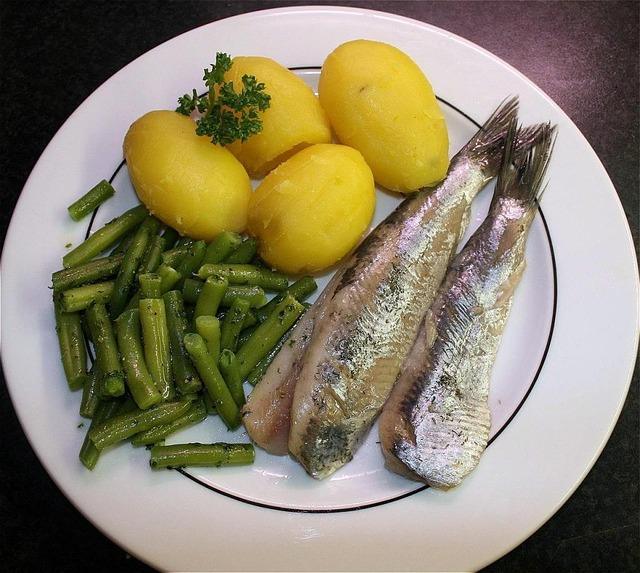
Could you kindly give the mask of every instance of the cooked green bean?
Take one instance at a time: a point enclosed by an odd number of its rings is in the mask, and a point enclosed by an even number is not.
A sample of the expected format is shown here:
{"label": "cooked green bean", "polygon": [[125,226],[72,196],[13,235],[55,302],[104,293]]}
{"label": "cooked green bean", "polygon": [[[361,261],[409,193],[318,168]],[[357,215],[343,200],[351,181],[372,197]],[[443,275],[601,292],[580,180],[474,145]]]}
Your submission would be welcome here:
{"label": "cooked green bean", "polygon": [[162,279],[157,273],[144,273],[139,276],[140,290],[140,297],[144,299],[160,298],[162,295]]}
{"label": "cooked green bean", "polygon": [[179,281],[182,277],[178,271],[172,267],[161,263],[156,272],[160,276],[161,280],[161,293],[163,294],[168,291],[173,289],[173,288]]}
{"label": "cooked green bean", "polygon": [[164,251],[161,256],[162,263],[168,266],[175,268],[179,265],[183,258],[187,255],[189,250],[188,247],[177,247]]}
{"label": "cooked green bean", "polygon": [[217,443],[212,444],[190,443],[188,444],[160,445],[151,448],[150,466],[155,469],[164,468],[176,468],[188,466],[215,467],[245,465],[252,464],[255,458],[255,452],[252,444],[239,444]]}
{"label": "cooked green bean", "polygon": [[159,228],[159,221],[150,215],[145,220],[138,229],[127,250],[115,281],[114,288],[110,302],[110,315],[112,319],[117,318],[121,312],[125,309],[135,283],[135,276],[148,245]]}
{"label": "cooked green bean", "polygon": [[238,363],[234,353],[227,349],[223,349],[219,359],[219,366],[221,373],[234,400],[240,409],[245,404],[246,400],[243,388],[243,382],[241,377]]}
{"label": "cooked green bean", "polygon": [[208,246],[203,259],[202,264],[212,263],[220,263],[233,251],[242,243],[242,238],[236,233],[225,231],[218,235]]}
{"label": "cooked green bean", "polygon": [[141,338],[140,316],[137,308],[123,312],[115,322],[115,327],[118,344],[122,358],[122,363],[126,377],[127,386],[137,406],[144,410],[160,402],[161,396],[150,374],[146,364]]}
{"label": "cooked green bean", "polygon": [[100,455],[100,451],[94,445],[89,438],[89,432],[99,424],[113,417],[118,411],[121,405],[119,401],[115,400],[103,400],[98,404],[95,412],[79,453],[79,459],[87,469],[92,470],[94,469]]}
{"label": "cooked green bean", "polygon": [[86,311],[87,320],[95,350],[97,367],[100,377],[100,392],[103,397],[117,397],[125,393],[125,381],[120,362],[120,357],[111,322],[104,304],[96,303]]}
{"label": "cooked green bean", "polygon": [[240,348],[253,334],[257,328],[258,324],[256,324],[245,328],[243,324],[243,329],[238,338],[237,347]]}
{"label": "cooked green bean", "polygon": [[61,359],[69,389],[73,391],[80,389],[86,383],[87,375],[87,354],[81,318],[78,313],[63,312],[60,303],[54,299],[55,321]]}
{"label": "cooked green bean", "polygon": [[83,388],[83,389],[79,413],[83,418],[93,418],[97,407],[100,402],[100,377],[95,367],[89,372]]}
{"label": "cooked green bean", "polygon": [[135,411],[117,415],[99,424],[89,431],[89,438],[96,448],[100,451],[107,447],[129,438],[136,434],[156,426],[167,424],[184,415],[191,408],[191,401],[178,401],[162,403],[143,411]]}
{"label": "cooked green bean", "polygon": [[188,247],[187,254],[183,257],[175,268],[184,278],[189,277],[200,268],[207,246],[204,241],[196,241]]}
{"label": "cooked green bean", "polygon": [[212,275],[218,275],[226,277],[230,284],[248,284],[258,286],[266,290],[275,291],[282,291],[287,289],[288,281],[285,275],[252,265],[244,264],[205,264],[199,268],[198,275],[201,279],[205,279]]}
{"label": "cooked green bean", "polygon": [[213,316],[204,315],[196,318],[195,321],[196,331],[205,341],[207,349],[216,362],[218,361],[220,354],[220,340],[221,332],[219,319]]}
{"label": "cooked green bean", "polygon": [[278,304],[270,315],[258,327],[253,334],[238,351],[236,355],[239,365],[241,377],[243,380],[258,363],[290,328],[304,311],[304,306],[291,296],[289,295]]}
{"label": "cooked green bean", "polygon": [[107,303],[111,298],[114,288],[114,281],[107,281],[76,287],[63,291],[60,296],[60,301],[61,309],[65,312],[76,312],[85,310],[95,303]]}
{"label": "cooked green bean", "polygon": [[317,283],[311,276],[306,276],[301,278],[289,286],[286,291],[277,295],[268,303],[256,311],[256,316],[260,322],[264,321],[278,304],[288,295],[290,295],[300,302],[302,302],[317,289]]}
{"label": "cooked green bean", "polygon": [[108,181],[102,180],[96,185],[68,207],[69,214],[74,221],[79,221],[94,210],[108,199],[114,195],[115,191]]}
{"label": "cooked green bean", "polygon": [[[235,298],[244,298],[248,300],[252,308],[257,308],[261,307],[267,302],[267,298],[263,289],[257,286],[239,285],[229,285],[220,303],[221,307],[229,307]],[[182,291],[185,302],[189,304],[196,304],[204,282],[200,280],[191,278],[187,278],[184,282]]]}
{"label": "cooked green bean", "polygon": [[221,325],[221,333],[220,344],[221,350],[228,349],[235,352],[239,335],[241,331],[250,307],[249,303],[246,299],[240,298],[236,298],[226,313]]}
{"label": "cooked green bean", "polygon": [[87,263],[73,267],[57,271],[52,274],[52,283],[54,292],[60,292],[72,288],[77,287],[103,279],[109,278],[117,274],[119,268],[123,258],[123,254],[119,254],[90,261]]}
{"label": "cooked green bean", "polygon": [[207,412],[208,415],[218,415],[218,413],[214,403],[208,392],[204,392],[203,395],[203,399]]}
{"label": "cooked green bean", "polygon": [[142,335],[145,360],[154,383],[163,401],[171,400],[175,394],[171,371],[171,364],[170,343],[165,304],[163,298],[147,298],[139,300],[139,317],[142,328]]}
{"label": "cooked green bean", "polygon": [[138,271],[138,275],[146,273],[151,273],[155,272],[162,262],[162,253],[165,249],[165,240],[163,236],[155,235],[151,239],[146,251],[141,261]]}
{"label": "cooked green bean", "polygon": [[202,383],[194,367],[184,346],[183,338],[187,331],[188,324],[181,292],[177,290],[172,290],[163,295],[165,306],[170,345],[172,374],[178,391],[183,395],[200,391]]}
{"label": "cooked green bean", "polygon": [[204,420],[207,416],[206,406],[202,400],[197,400],[184,415],[169,423],[155,427],[135,435],[130,442],[135,446],[155,444],[163,440],[171,434],[189,425],[196,424]]}
{"label": "cooked green bean", "polygon": [[109,256],[119,255],[123,255],[130,243],[135,233],[137,225],[131,229],[124,235],[123,235],[115,245],[109,254]]}
{"label": "cooked green bean", "polygon": [[220,304],[229,285],[226,278],[213,275],[206,279],[201,289],[197,299],[194,314],[194,318],[206,315],[215,316],[218,310]]}
{"label": "cooked green bean", "polygon": [[140,205],[131,209],[110,222],[90,236],[82,243],[75,248],[63,256],[63,266],[67,268],[79,265],[92,259],[99,254],[113,245],[122,237],[142,222],[148,214],[144,206]]}
{"label": "cooked green bean", "polygon": [[224,259],[225,264],[246,264],[252,262],[257,250],[257,242],[255,238],[249,237]]}
{"label": "cooked green bean", "polygon": [[200,335],[193,333],[189,333],[184,336],[184,344],[215,405],[220,416],[229,429],[236,429],[240,424],[240,412],[223,378],[218,369],[216,362],[207,350],[204,340]]}

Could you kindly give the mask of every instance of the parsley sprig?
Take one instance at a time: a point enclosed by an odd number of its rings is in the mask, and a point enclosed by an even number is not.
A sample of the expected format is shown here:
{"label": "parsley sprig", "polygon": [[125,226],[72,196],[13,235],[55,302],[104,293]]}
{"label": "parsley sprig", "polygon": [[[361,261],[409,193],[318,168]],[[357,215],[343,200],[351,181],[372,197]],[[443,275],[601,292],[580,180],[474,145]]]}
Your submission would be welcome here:
{"label": "parsley sprig", "polygon": [[242,75],[242,90],[237,93],[232,82],[224,82],[224,75],[231,68],[232,60],[228,54],[217,52],[215,64],[209,69],[205,69],[203,79],[208,89],[207,93],[199,96],[196,89],[192,89],[192,95],[186,94],[179,98],[176,111],[185,115],[189,115],[196,110],[202,115],[196,119],[196,134],[210,136],[213,143],[227,145],[237,140],[245,141],[262,130],[262,121],[259,113],[270,107],[270,97],[265,91],[265,84],[259,83],[253,75]]}

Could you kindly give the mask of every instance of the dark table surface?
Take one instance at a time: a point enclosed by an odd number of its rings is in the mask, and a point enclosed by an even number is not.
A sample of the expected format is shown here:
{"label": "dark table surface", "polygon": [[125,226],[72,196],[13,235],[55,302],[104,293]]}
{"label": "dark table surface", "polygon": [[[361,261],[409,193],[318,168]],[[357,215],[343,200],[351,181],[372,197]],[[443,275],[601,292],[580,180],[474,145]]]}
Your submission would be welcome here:
{"label": "dark table surface", "polygon": [[[476,2],[372,1],[333,3],[370,8],[397,13],[439,26],[479,44],[517,68],[550,95],[570,116],[601,158],[618,192],[637,243],[638,233],[639,153],[639,2]],[[0,238],[3,242],[15,202],[35,162],[62,123],[87,96],[124,65],[165,40],[203,24],[240,13],[299,3],[263,1],[200,1],[17,2],[4,0],[0,5],[0,83],[1,134]],[[628,398],[609,443],[587,478],[564,506],[528,540],[488,568],[487,571],[637,571],[640,564],[638,485],[639,467],[638,376],[636,371]],[[3,379],[0,385],[0,417],[3,459],[0,468],[0,569],[11,571],[120,571],[150,571],[147,567],[105,538],[65,499],[42,468],[26,440],[12,408]]]}

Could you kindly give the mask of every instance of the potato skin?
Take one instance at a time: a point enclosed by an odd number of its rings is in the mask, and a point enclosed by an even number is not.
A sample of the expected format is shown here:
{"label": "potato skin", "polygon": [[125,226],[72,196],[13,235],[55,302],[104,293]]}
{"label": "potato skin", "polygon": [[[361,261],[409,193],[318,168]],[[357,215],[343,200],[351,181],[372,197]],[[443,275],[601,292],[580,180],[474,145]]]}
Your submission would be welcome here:
{"label": "potato skin", "polygon": [[355,40],[340,45],[324,61],[319,84],[319,99],[340,142],[358,149],[372,169],[376,182],[392,191],[411,192],[425,186],[432,186],[445,177],[448,166],[448,133],[445,121],[430,84],[418,65],[403,52],[389,44],[366,40]]}
{"label": "potato skin", "polygon": [[250,202],[248,231],[259,240],[259,254],[266,262],[281,271],[292,274],[313,273],[327,268],[336,263],[356,245],[370,224],[375,207],[375,190],[372,172],[359,152],[350,147],[334,144],[316,144],[300,151],[270,173],[257,188]]}
{"label": "potato skin", "polygon": [[225,81],[233,81],[237,93],[242,89],[241,77],[246,74],[255,76],[257,81],[265,84],[265,90],[271,97],[270,106],[262,115],[262,131],[243,142],[236,141],[227,147],[241,162],[252,177],[257,178],[264,176],[273,168],[300,149],[312,144],[331,142],[331,130],[329,121],[316,96],[303,80],[290,71],[273,60],[263,57],[234,57],[231,69],[225,75]]}
{"label": "potato skin", "polygon": [[159,110],[147,113],[133,123],[125,136],[123,148],[130,176],[139,198],[155,216],[181,233],[193,238],[209,241],[224,230],[240,232],[246,228],[248,205],[252,192],[251,182],[243,166],[226,148],[212,144],[208,137],[195,135],[195,121],[173,111]]}

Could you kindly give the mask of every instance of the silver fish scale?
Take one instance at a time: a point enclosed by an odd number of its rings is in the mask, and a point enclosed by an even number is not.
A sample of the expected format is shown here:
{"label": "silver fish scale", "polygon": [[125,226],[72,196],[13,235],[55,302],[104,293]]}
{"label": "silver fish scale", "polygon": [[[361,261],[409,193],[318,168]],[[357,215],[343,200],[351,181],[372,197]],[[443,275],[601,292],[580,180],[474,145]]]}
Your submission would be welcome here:
{"label": "silver fish scale", "polygon": [[348,461],[384,404],[402,363],[414,340],[420,321],[431,304],[466,226],[470,201],[486,184],[488,178],[477,164],[461,156],[452,167],[449,177],[429,195],[423,194],[407,200],[399,209],[397,221],[392,216],[376,236],[365,242],[342,272],[333,280],[339,282],[333,295],[324,302],[321,312],[325,318],[325,324],[314,331],[313,342],[322,358],[316,360],[307,358],[308,364],[301,370],[300,379],[311,376],[315,385],[311,396],[316,411],[306,427],[299,452],[292,451],[312,475],[323,478]]}
{"label": "silver fish scale", "polygon": [[[497,207],[454,261],[432,309],[422,326],[418,337],[423,340],[418,346],[420,353],[412,351],[407,361],[420,360],[422,367],[413,384],[401,406],[409,423],[408,433],[411,439],[400,439],[393,445],[394,455],[419,477],[431,485],[446,488],[458,485],[476,466],[487,444],[490,427],[490,413],[488,405],[489,382],[495,358],[512,302],[513,294],[523,270],[526,235],[533,216],[532,210],[509,198],[501,200]],[[427,359],[424,354],[425,339],[434,341]]]}

